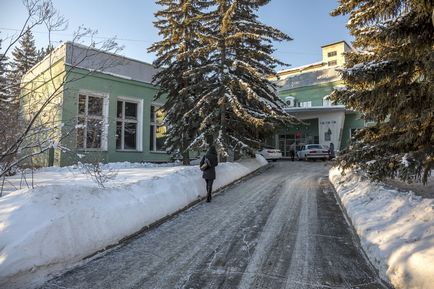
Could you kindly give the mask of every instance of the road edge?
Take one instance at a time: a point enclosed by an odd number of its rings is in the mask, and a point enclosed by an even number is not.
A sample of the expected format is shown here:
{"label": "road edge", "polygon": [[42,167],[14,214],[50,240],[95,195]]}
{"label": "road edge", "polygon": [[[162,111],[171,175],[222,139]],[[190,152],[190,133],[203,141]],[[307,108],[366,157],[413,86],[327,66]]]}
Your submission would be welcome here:
{"label": "road edge", "polygon": [[333,193],[338,205],[339,206],[350,229],[352,237],[356,245],[362,254],[367,263],[376,274],[379,282],[387,289],[395,289],[390,282],[381,278],[379,271],[373,264],[369,258],[361,243],[361,240],[348,214],[346,209],[341,200],[333,184],[329,179],[329,175],[322,177],[321,176],[320,181],[321,188],[325,194],[329,192]]}

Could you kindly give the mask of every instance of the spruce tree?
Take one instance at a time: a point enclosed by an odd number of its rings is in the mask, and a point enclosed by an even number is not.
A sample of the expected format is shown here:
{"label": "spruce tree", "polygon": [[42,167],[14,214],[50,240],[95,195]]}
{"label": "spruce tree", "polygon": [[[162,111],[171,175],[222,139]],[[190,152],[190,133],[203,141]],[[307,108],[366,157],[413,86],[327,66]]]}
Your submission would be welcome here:
{"label": "spruce tree", "polygon": [[[28,30],[19,41],[19,46],[16,46],[12,52],[13,59],[8,72],[7,73],[6,85],[7,101],[4,100],[1,108],[2,112],[1,119],[3,126],[0,132],[0,139],[2,151],[3,149],[11,147],[16,140],[16,135],[18,134],[20,127],[20,115],[19,111],[21,78],[28,70],[36,64],[37,60],[37,52],[33,36],[30,30]],[[9,156],[10,158],[14,158],[15,154]]]}
{"label": "spruce tree", "polygon": [[353,44],[356,51],[347,54],[347,62],[342,74],[347,87],[334,92],[333,99],[363,113],[366,118],[375,121],[375,126],[361,129],[356,135],[348,149],[343,151],[338,160],[340,165],[346,168],[356,166],[366,170],[371,177],[376,180],[398,177],[407,181],[421,181],[425,183],[434,165],[434,39],[432,15],[434,6],[431,0],[401,0],[379,1],[357,0],[340,0],[339,6],[331,15],[349,15],[348,27],[355,40]]}
{"label": "spruce tree", "polygon": [[[6,55],[5,55],[0,52],[0,102],[4,102],[5,101],[9,98],[8,94],[7,85],[7,63],[8,59]],[[2,41],[0,38],[0,50],[1,52],[2,45]]]}
{"label": "spruce tree", "polygon": [[54,49],[54,47],[50,44],[45,48],[43,47],[37,51],[37,62],[41,61],[45,56],[51,53]]}
{"label": "spruce tree", "polygon": [[[17,121],[16,117],[12,113],[17,111],[17,106],[11,101],[13,100],[10,96],[9,82],[7,77],[8,75],[8,57],[0,52],[0,123],[0,152],[4,152],[6,148],[10,142],[10,135],[14,133]],[[0,38],[0,50],[1,52],[1,45],[2,40]]]}
{"label": "spruce tree", "polygon": [[[9,114],[10,108],[10,101],[8,85],[7,78],[7,68],[8,62],[7,64],[8,59],[6,55],[0,53],[0,123],[2,123],[0,130],[0,151],[4,151],[5,143],[4,137],[7,132],[7,125],[10,121],[11,117]],[[0,38],[0,52],[1,48],[2,41]]]}
{"label": "spruce tree", "polygon": [[31,30],[27,30],[27,31],[19,41],[19,46],[16,46],[12,52],[13,59],[11,65],[11,70],[9,74],[10,88],[10,93],[16,103],[19,101],[21,79],[24,74],[38,62],[38,56],[34,38]]}
{"label": "spruce tree", "polygon": [[206,46],[197,50],[207,52],[209,60],[207,67],[207,81],[190,112],[199,112],[201,121],[198,138],[193,141],[192,146],[203,143],[207,135],[213,135],[218,149],[223,160],[230,151],[251,150],[261,144],[267,132],[273,131],[278,125],[296,122],[282,108],[283,103],[277,95],[275,86],[266,77],[275,74],[274,69],[277,64],[283,64],[272,56],[274,50],[272,42],[292,39],[282,32],[260,22],[255,14],[261,6],[265,5],[270,1],[232,0],[215,0],[215,10],[209,14],[208,36]]}
{"label": "spruce tree", "polygon": [[194,55],[195,49],[202,46],[206,31],[204,25],[206,15],[205,11],[212,4],[207,0],[160,0],[156,2],[163,8],[155,14],[157,20],[153,23],[159,30],[159,34],[163,36],[163,40],[155,43],[149,48],[149,52],[156,52],[157,58],[153,63],[160,70],[154,78],[155,83],[161,87],[156,99],[164,95],[167,99],[163,107],[166,114],[165,122],[168,127],[166,138],[167,150],[174,152],[178,151],[182,154],[184,164],[189,164],[188,146],[197,133],[199,122],[197,113],[192,113],[186,118],[185,114],[189,111],[196,101],[196,96],[204,82],[204,74],[202,68],[208,61],[201,55]]}

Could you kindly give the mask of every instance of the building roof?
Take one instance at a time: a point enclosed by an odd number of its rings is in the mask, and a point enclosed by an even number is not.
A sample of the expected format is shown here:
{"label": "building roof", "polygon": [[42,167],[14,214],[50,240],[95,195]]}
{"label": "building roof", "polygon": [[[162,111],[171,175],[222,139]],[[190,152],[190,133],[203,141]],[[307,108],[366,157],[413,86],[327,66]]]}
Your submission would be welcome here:
{"label": "building roof", "polygon": [[320,47],[322,48],[334,45],[341,43],[343,43],[349,47],[351,48],[351,47],[346,41],[342,40],[340,41],[335,42],[327,44],[326,44]]}
{"label": "building roof", "polygon": [[324,59],[324,48],[338,44],[343,44],[349,48],[352,47],[345,41],[340,41],[331,43],[321,46],[323,50],[323,61],[312,63],[305,65],[277,72],[278,78],[272,77],[269,79],[273,81],[279,86],[279,90],[286,90],[315,85],[325,83],[335,82],[341,80],[340,75],[338,71],[336,71],[337,66],[329,67],[327,63],[328,59]]}
{"label": "building roof", "polygon": [[41,61],[28,71],[24,76],[25,82],[30,81],[59,60],[63,59],[65,64],[69,66],[102,73],[120,78],[152,84],[153,76],[159,71],[152,65],[148,63],[98,49],[72,42],[65,42],[54,50]]}
{"label": "building roof", "polygon": [[335,82],[341,80],[340,73],[336,71],[336,67],[332,67],[330,68],[326,68],[318,70],[291,75],[276,81],[277,86],[278,86],[280,91],[315,85],[326,83]]}
{"label": "building roof", "polygon": [[88,70],[96,71],[117,77],[132,80],[148,83],[152,83],[152,77],[159,71],[151,65],[151,64],[116,54],[107,52],[97,49],[71,42],[65,42],[66,50],[65,63],[71,66]]}
{"label": "building roof", "polygon": [[346,111],[346,109],[344,105],[331,105],[333,106],[329,106],[299,107],[285,107],[284,110],[292,115],[296,115],[298,114],[310,112],[317,113],[323,112],[342,111]]}
{"label": "building roof", "polygon": [[298,72],[302,72],[305,70],[309,70],[315,68],[319,68],[325,65],[326,64],[321,61],[317,62],[309,64],[296,67],[279,71],[276,73],[280,76],[283,76],[294,73]]}

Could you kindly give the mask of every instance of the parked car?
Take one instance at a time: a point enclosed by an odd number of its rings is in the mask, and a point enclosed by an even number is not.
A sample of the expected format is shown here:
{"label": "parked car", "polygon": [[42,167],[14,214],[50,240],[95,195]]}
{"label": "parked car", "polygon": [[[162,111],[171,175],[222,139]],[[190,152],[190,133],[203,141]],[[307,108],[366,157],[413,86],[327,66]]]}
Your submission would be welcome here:
{"label": "parked car", "polygon": [[280,150],[281,149],[276,149],[272,147],[265,147],[261,150],[257,152],[260,154],[267,160],[277,161],[277,160],[282,158],[282,154]]}
{"label": "parked car", "polygon": [[308,145],[301,146],[303,147],[297,153],[297,160],[321,159],[325,161],[325,160],[329,159],[329,151],[328,147],[318,144],[308,144]]}

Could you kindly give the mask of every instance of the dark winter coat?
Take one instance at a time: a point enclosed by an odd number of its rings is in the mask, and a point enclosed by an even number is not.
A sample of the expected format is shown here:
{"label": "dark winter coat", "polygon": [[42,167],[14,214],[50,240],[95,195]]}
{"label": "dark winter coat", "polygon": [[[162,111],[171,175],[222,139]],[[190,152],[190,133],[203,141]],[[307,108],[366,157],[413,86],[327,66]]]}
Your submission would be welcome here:
{"label": "dark winter coat", "polygon": [[200,167],[204,164],[206,159],[209,161],[209,167],[204,170],[203,172],[203,176],[202,176],[204,179],[213,180],[216,178],[215,167],[218,165],[217,152],[214,146],[211,146],[206,153],[202,158],[200,163]]}

